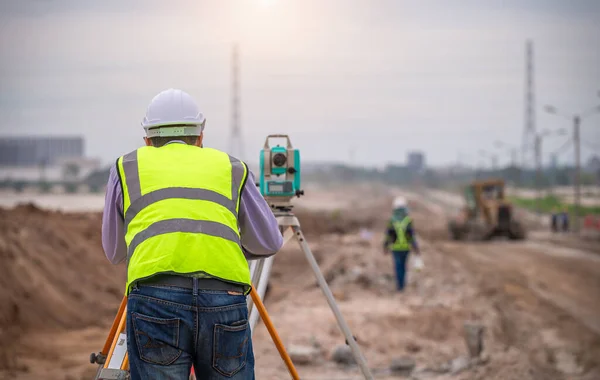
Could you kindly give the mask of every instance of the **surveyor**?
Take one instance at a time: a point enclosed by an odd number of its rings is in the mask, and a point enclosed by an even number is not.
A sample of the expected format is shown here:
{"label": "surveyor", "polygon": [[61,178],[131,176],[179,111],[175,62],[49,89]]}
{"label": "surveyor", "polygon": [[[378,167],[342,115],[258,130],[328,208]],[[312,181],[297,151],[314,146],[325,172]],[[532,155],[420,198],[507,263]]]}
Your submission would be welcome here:
{"label": "surveyor", "polygon": [[127,261],[127,341],[131,379],[188,379],[192,364],[197,379],[254,379],[254,359],[246,300],[251,284],[247,259],[264,258],[275,254],[284,243],[276,220],[270,208],[255,186],[255,180],[245,163],[218,150],[203,147],[205,119],[194,99],[187,93],[177,89],[167,89],[153,98],[141,123],[145,130],[145,146],[118,158],[109,175],[102,226],[102,243],[107,257],[114,264]]}
{"label": "surveyor", "polygon": [[420,256],[420,250],[418,246],[411,217],[409,215],[406,199],[403,197],[395,197],[393,204],[392,215],[387,225],[384,243],[384,253],[392,252],[394,259],[397,284],[397,290],[401,292],[404,290],[406,277],[406,268],[410,251],[411,251],[411,245],[415,253]]}

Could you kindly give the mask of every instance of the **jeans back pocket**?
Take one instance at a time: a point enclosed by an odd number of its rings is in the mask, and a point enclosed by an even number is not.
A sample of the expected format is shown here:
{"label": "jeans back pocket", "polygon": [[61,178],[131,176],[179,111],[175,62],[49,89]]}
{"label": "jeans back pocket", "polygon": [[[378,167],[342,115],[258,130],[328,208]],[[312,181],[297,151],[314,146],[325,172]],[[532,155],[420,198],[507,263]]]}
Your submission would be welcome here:
{"label": "jeans back pocket", "polygon": [[245,366],[246,362],[250,336],[248,321],[244,321],[233,325],[214,324],[214,330],[213,353],[213,368],[221,374],[227,377],[231,377],[237,373]]}
{"label": "jeans back pocket", "polygon": [[164,365],[170,365],[178,359],[182,352],[178,347],[179,341],[179,319],[165,319],[152,317],[133,312],[132,317],[133,325],[137,348],[141,359],[146,362],[153,364]]}

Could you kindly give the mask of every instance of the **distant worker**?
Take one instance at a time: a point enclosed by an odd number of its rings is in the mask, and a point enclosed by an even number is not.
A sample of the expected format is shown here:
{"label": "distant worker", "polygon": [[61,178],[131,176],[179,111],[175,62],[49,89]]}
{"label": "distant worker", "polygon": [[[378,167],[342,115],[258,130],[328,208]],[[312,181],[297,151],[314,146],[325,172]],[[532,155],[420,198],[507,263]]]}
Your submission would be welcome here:
{"label": "distant worker", "polygon": [[561,213],[561,227],[563,232],[565,232],[569,231],[569,217],[568,208],[566,207],[564,207],[562,212]]}
{"label": "distant worker", "polygon": [[557,232],[558,230],[558,225],[559,213],[557,208],[555,207],[554,206],[551,216],[551,229],[553,232]]}
{"label": "distant worker", "polygon": [[197,379],[254,379],[254,358],[246,299],[251,287],[248,259],[264,258],[275,254],[284,243],[276,220],[270,208],[255,186],[255,180],[245,163],[223,152],[202,146],[205,119],[193,98],[182,90],[170,89],[160,93],[152,99],[142,123],[146,133],[145,146],[119,158],[111,169],[107,188],[102,229],[102,244],[107,257],[114,265],[126,260],[127,266],[126,292],[128,296],[126,329],[131,379],[188,379],[193,365]]}
{"label": "distant worker", "polygon": [[397,281],[397,288],[400,292],[404,290],[406,277],[406,267],[410,251],[412,247],[416,254],[420,256],[420,251],[417,243],[412,220],[409,214],[406,200],[402,197],[396,197],[393,203],[393,207],[392,216],[388,222],[384,244],[384,253],[392,252],[395,264],[395,270]]}

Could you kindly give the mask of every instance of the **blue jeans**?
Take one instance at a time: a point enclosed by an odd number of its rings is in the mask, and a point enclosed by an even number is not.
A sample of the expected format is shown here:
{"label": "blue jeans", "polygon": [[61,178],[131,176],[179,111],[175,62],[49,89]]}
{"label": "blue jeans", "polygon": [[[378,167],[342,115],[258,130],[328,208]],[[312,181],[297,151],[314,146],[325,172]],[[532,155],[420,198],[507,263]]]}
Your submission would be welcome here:
{"label": "blue jeans", "polygon": [[246,299],[244,295],[231,294],[226,291],[208,290],[199,289],[195,292],[189,289],[166,286],[142,286],[134,286],[128,297],[127,308],[127,340],[131,379],[138,380],[189,379],[192,364],[198,380],[215,380],[219,379],[254,380],[254,360]]}
{"label": "blue jeans", "polygon": [[397,288],[400,292],[405,288],[406,269],[406,265],[409,254],[409,251],[392,251],[393,255],[395,264],[395,268],[397,283]]}

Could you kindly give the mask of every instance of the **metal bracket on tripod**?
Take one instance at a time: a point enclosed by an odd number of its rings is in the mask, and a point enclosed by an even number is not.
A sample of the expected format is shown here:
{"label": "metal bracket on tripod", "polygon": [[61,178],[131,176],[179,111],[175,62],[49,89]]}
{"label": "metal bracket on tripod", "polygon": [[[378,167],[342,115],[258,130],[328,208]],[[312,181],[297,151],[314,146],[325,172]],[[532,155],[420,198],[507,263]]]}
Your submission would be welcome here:
{"label": "metal bracket on tripod", "polygon": [[[336,303],[335,299],[303,234],[298,220],[291,210],[291,207],[275,207],[274,214],[278,222],[280,230],[283,235],[284,245],[293,237],[295,236],[307,260],[317,279],[318,284],[325,296],[330,307],[336,318],[339,327],[345,336],[346,342],[350,347],[353,355],[363,374],[365,379],[372,380],[373,376],[368,367],[365,359],[352,333]],[[264,259],[252,261],[250,265],[251,278],[260,298],[263,299],[266,291],[274,256]],[[258,311],[253,307],[251,298],[248,302],[250,326],[253,334],[259,316]]]}

